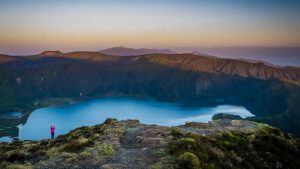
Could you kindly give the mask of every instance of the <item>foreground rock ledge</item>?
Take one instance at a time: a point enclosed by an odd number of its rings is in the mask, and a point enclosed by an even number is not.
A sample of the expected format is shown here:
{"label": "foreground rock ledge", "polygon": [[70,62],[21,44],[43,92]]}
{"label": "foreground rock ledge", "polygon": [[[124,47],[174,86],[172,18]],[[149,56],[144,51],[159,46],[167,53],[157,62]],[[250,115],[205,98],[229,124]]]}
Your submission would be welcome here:
{"label": "foreground rock ledge", "polygon": [[29,141],[17,141],[10,143],[0,143],[0,169],[22,168],[61,169],[75,168],[92,169],[100,168],[107,169],[131,169],[141,169],[148,168],[152,169],[181,168],[271,168],[300,168],[300,144],[299,139],[267,125],[243,120],[229,120],[223,119],[204,123],[188,122],[184,125],[175,127],[167,127],[161,126],[140,124],[139,120],[132,120],[118,121],[114,119],[107,119],[104,123],[90,127],[81,127],[71,131],[68,134],[59,136],[53,140]]}

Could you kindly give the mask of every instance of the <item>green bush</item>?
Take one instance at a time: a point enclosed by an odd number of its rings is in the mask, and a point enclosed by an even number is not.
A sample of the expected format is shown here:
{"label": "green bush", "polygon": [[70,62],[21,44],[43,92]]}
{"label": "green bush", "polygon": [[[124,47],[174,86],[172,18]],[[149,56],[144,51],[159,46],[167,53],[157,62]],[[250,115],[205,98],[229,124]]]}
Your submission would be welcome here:
{"label": "green bush", "polygon": [[16,161],[24,161],[26,157],[26,153],[24,151],[16,150],[12,150],[7,152],[6,153],[6,157],[7,161],[11,162]]}
{"label": "green bush", "polygon": [[90,140],[84,137],[79,137],[78,139],[65,145],[64,148],[65,151],[70,152],[75,152],[82,149],[83,148],[91,145],[92,143],[93,145],[93,141]]}
{"label": "green bush", "polygon": [[97,144],[96,147],[96,149],[99,153],[100,154],[104,156],[109,156],[113,155],[115,150],[114,149],[112,144],[108,143],[100,143],[102,144]]}
{"label": "green bush", "polygon": [[179,144],[178,145],[180,149],[185,150],[196,150],[198,149],[198,145],[195,139],[191,138],[182,138],[179,140]]}
{"label": "green bush", "polygon": [[178,157],[178,162],[179,168],[190,169],[200,169],[200,162],[198,158],[195,154],[188,152],[186,152],[182,154]]}
{"label": "green bush", "polygon": [[180,138],[184,136],[185,135],[181,132],[180,128],[177,127],[173,127],[171,131],[171,135],[175,138]]}
{"label": "green bush", "polygon": [[84,152],[79,153],[78,155],[78,159],[87,159],[91,157],[92,156],[91,152],[84,151]]}
{"label": "green bush", "polygon": [[64,146],[64,150],[68,152],[75,152],[85,147],[85,146],[76,142],[74,142],[72,143],[67,144]]}

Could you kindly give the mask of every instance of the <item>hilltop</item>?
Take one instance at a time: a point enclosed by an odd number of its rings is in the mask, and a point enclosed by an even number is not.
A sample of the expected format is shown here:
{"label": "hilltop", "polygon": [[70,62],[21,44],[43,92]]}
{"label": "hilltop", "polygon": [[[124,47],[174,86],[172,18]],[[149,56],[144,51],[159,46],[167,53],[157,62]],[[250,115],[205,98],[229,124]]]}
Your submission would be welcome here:
{"label": "hilltop", "polygon": [[28,61],[33,60],[43,59],[47,58],[49,59],[54,58],[59,59],[57,58],[71,59],[78,60],[99,61],[110,60],[114,60],[116,57],[106,55],[106,54],[101,53],[97,52],[85,51],[77,51],[64,53],[60,51],[45,51],[41,53],[36,55],[25,56],[26,59],[28,59]]}
{"label": "hilltop", "polygon": [[4,169],[17,168],[36,168],[41,169],[60,168],[58,169],[78,168],[95,169],[93,168],[136,169],[147,168],[151,169],[180,168],[191,169],[238,168],[299,168],[300,144],[299,140],[290,135],[284,134],[279,130],[266,125],[248,121],[238,120],[218,120],[207,123],[201,123],[189,122],[184,125],[175,127],[165,127],[161,126],[140,124],[138,120],[132,120],[118,121],[114,119],[107,119],[104,123],[90,127],[81,127],[73,130],[65,135],[61,135],[53,140],[29,141],[17,141],[10,143],[0,143],[0,167]]}

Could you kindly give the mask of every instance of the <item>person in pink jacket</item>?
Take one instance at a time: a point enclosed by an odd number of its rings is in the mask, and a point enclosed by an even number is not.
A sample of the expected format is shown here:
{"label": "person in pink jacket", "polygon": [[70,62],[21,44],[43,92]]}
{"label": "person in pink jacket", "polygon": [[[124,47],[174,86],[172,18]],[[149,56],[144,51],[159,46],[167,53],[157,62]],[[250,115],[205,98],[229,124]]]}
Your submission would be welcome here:
{"label": "person in pink jacket", "polygon": [[50,129],[51,135],[51,139],[54,139],[55,127],[56,126],[51,125]]}

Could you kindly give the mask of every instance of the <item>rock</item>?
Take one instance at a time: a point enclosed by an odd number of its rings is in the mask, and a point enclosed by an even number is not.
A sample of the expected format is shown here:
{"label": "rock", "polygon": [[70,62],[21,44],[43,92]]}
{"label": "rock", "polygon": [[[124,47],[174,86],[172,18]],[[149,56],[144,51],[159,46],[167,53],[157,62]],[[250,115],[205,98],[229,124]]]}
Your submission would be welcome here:
{"label": "rock", "polygon": [[224,113],[219,113],[214,115],[213,114],[212,120],[227,119],[235,120],[239,120],[243,119],[241,116],[237,115],[230,114]]}

